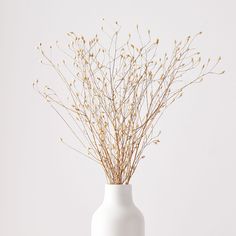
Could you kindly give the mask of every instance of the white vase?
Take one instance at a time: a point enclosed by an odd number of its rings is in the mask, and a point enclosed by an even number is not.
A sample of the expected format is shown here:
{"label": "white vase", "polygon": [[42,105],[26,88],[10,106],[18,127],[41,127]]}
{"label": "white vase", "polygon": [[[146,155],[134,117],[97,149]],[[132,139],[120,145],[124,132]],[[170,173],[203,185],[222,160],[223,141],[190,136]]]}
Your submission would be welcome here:
{"label": "white vase", "polygon": [[107,184],[105,187],[105,191],[104,200],[102,204],[96,211],[93,215],[92,219],[91,230],[91,236],[144,236],[145,232],[144,217],[140,211],[135,205],[133,201],[132,194],[132,185],[111,185]]}

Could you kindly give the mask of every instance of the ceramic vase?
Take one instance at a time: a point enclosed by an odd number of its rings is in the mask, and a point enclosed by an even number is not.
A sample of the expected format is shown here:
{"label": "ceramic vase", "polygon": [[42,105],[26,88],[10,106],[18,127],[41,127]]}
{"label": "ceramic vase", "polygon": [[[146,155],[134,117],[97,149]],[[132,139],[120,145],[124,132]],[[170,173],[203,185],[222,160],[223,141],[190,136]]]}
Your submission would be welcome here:
{"label": "ceramic vase", "polygon": [[136,206],[133,201],[132,194],[132,185],[111,185],[107,184],[105,187],[105,191],[104,198],[103,202],[93,215],[92,219],[91,230],[91,236],[145,236],[145,229],[144,218],[140,210]]}

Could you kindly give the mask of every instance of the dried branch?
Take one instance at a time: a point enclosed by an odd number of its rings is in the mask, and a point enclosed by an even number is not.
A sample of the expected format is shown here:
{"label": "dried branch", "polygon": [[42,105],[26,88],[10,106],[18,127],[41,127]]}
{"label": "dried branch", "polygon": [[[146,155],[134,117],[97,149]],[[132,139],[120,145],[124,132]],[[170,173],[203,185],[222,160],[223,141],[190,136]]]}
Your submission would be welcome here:
{"label": "dried branch", "polygon": [[[55,70],[64,87],[61,91],[56,91],[48,86],[41,87],[37,80],[34,86],[47,102],[49,102],[70,129],[78,142],[81,146],[81,150],[63,142],[68,146],[101,165],[110,184],[128,184],[142,158],[144,158],[143,153],[146,147],[153,143],[159,143],[159,134],[155,135],[153,131],[164,111],[174,102],[182,96],[184,90],[189,86],[200,82],[212,74],[221,74],[225,72],[217,72],[216,68],[222,58],[213,62],[209,59],[206,63],[202,63],[200,54],[192,45],[200,33],[175,43],[170,58],[166,53],[162,58],[156,53],[159,46],[159,39],[153,39],[149,30],[148,32],[148,41],[144,42],[137,26],[140,47],[131,42],[131,34],[126,42],[119,45],[120,25],[116,23],[117,29],[111,36],[102,29],[103,35],[108,35],[109,41],[108,49],[101,44],[102,37],[96,36],[89,40],[72,32],[68,33],[69,39],[68,49],[64,49],[56,42],[56,48],[66,57],[59,63],[46,53],[41,43],[38,48],[42,56],[42,62]],[[76,124],[75,129],[70,122]],[[61,109],[67,112],[62,114]]]}

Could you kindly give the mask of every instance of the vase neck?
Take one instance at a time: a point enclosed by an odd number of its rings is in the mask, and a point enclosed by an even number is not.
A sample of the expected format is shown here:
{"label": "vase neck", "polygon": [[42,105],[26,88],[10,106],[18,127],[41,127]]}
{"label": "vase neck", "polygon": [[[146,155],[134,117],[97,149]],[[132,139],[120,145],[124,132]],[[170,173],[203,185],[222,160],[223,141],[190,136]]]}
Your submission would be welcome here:
{"label": "vase neck", "polygon": [[104,204],[121,204],[125,205],[134,203],[133,202],[132,195],[132,186],[130,185],[114,185],[106,184],[105,187]]}

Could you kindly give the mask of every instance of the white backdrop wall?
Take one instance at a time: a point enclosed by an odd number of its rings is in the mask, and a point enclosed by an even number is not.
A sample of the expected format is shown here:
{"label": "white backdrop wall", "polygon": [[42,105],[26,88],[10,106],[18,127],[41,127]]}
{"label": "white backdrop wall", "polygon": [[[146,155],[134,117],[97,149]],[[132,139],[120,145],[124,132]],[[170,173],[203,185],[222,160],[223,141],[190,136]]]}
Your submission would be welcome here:
{"label": "white backdrop wall", "polygon": [[102,171],[94,163],[83,158],[59,142],[59,137],[70,137],[69,131],[57,116],[32,88],[32,82],[36,79],[47,80],[45,70],[39,63],[39,57],[35,49],[39,42],[53,42],[66,39],[65,33],[71,31],[87,34],[96,33],[101,25],[101,18],[105,18],[108,23],[118,20],[126,31],[134,31],[137,23],[144,29],[149,29],[161,39],[161,47],[168,50],[172,41],[200,31],[204,33],[197,45],[204,55],[215,57],[221,55],[223,59],[222,67],[228,72],[220,78],[211,79],[188,90],[180,101],[171,107],[160,122],[159,127],[162,132],[160,145],[149,148],[146,152],[146,157],[140,165],[132,181],[136,203],[142,210],[146,219],[146,236],[160,236],[236,236],[236,153],[235,149],[236,117],[236,75],[235,55],[236,51],[235,4],[234,0],[164,1],[147,0],[143,1],[109,1],[103,0],[97,1],[63,0],[59,1],[47,0],[0,0],[0,7],[0,136],[0,236],[66,236],[90,235],[90,216],[101,202],[103,197],[104,177]]}

